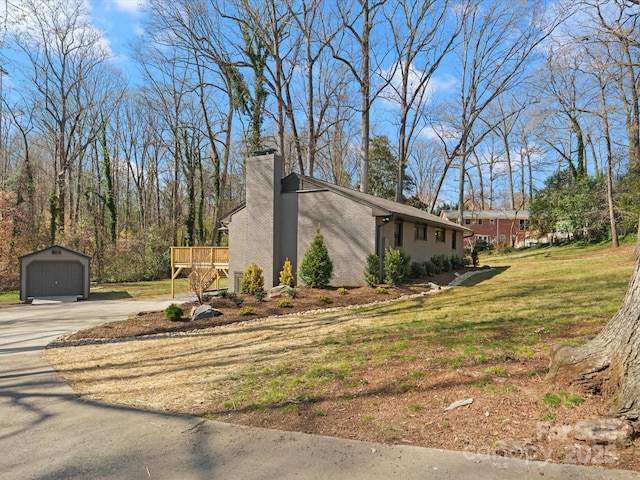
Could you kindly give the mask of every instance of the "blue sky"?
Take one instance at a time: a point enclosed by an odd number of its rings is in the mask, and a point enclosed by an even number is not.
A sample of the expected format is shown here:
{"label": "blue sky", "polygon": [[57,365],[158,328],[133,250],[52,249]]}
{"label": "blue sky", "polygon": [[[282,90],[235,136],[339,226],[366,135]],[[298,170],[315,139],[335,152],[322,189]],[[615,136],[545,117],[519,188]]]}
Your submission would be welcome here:
{"label": "blue sky", "polygon": [[87,5],[91,20],[95,27],[102,31],[109,47],[115,56],[116,63],[123,69],[128,76],[135,75],[128,61],[129,50],[128,43],[134,39],[137,34],[141,32],[141,6],[142,0],[86,0]]}

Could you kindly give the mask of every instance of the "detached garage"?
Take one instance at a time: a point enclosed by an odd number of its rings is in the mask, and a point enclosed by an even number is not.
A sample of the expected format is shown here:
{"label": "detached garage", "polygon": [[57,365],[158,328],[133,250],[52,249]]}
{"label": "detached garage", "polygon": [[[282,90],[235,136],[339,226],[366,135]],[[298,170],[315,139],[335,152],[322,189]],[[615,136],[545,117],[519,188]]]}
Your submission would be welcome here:
{"label": "detached garage", "polygon": [[85,299],[89,298],[90,280],[90,265],[91,257],[59,245],[54,246],[19,257],[20,267],[20,300],[26,301],[36,298],[61,297],[73,297],[77,299]]}

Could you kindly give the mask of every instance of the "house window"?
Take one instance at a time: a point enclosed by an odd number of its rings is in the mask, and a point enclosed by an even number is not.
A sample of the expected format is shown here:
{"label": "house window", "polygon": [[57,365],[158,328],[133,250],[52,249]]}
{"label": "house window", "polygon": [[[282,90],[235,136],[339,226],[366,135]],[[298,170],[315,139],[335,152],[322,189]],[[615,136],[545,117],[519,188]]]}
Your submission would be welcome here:
{"label": "house window", "polygon": [[519,222],[519,229],[520,231],[524,231],[528,229],[529,227],[529,219],[520,219]]}
{"label": "house window", "polygon": [[495,223],[495,219],[490,219],[490,225],[492,225],[492,227]]}
{"label": "house window", "polygon": [[403,226],[402,221],[396,221],[394,225],[394,244],[397,248],[398,247],[402,246],[402,228]]}
{"label": "house window", "polygon": [[483,225],[483,219],[478,219],[477,221],[478,225]]}
{"label": "house window", "polygon": [[426,225],[416,224],[415,227],[415,240],[419,240],[426,241],[427,239],[427,227]]}
{"label": "house window", "polygon": [[471,225],[471,219],[468,218],[464,220],[465,225]]}
{"label": "house window", "polygon": [[500,236],[500,243],[505,243],[506,241],[506,235],[502,234]]}
{"label": "house window", "polygon": [[436,242],[444,243],[445,241],[445,229],[441,228],[436,228],[435,235]]}
{"label": "house window", "polygon": [[452,250],[456,250],[457,246],[457,232],[453,231],[455,232],[452,232]]}

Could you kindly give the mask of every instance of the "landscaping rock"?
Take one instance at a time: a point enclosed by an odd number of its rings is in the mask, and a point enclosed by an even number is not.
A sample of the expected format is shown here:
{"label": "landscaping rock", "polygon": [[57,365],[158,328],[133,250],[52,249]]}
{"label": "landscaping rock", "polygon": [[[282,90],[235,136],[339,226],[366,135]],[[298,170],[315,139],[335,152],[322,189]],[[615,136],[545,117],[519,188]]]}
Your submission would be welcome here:
{"label": "landscaping rock", "polygon": [[633,434],[633,428],[627,421],[617,418],[602,418],[600,419],[593,419],[575,424],[573,431],[573,437],[577,440],[584,441],[590,444],[609,444],[624,445],[630,440]]}
{"label": "landscaping rock", "polygon": [[201,305],[192,312],[191,317],[191,321],[195,321],[203,319],[210,318],[217,316],[222,315],[222,312],[218,310],[213,308],[209,305]]}
{"label": "landscaping rock", "polygon": [[446,406],[445,411],[450,411],[460,407],[472,404],[474,400],[473,398],[468,398],[470,399],[460,400],[455,402],[451,404],[447,407]]}
{"label": "landscaping rock", "polygon": [[272,288],[268,290],[267,295],[268,299],[281,296],[281,295],[287,291],[290,287],[286,285],[280,285]]}

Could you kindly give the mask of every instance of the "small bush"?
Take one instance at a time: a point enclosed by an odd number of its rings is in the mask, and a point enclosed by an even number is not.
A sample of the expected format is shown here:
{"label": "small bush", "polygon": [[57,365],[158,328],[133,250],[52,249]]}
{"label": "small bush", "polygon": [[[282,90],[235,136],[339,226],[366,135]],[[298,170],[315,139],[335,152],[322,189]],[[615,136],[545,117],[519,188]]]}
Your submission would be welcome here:
{"label": "small bush", "polygon": [[324,295],[320,295],[318,298],[319,302],[323,303],[328,304],[332,303],[331,299],[328,296]]}
{"label": "small bush", "polygon": [[436,268],[436,272],[437,274],[451,271],[452,267],[451,266],[451,262],[450,258],[446,255],[442,254],[432,256],[431,260],[434,264]]}
{"label": "small bush", "polygon": [[293,299],[295,299],[299,291],[293,288],[288,288],[285,293],[290,297]]}
{"label": "small bush", "polygon": [[375,293],[380,294],[388,294],[388,289],[384,287],[378,287],[375,289]]}
{"label": "small bush", "polygon": [[244,299],[238,296],[237,293],[233,292],[226,292],[225,297],[231,300],[236,306],[240,306],[243,303]]}
{"label": "small bush", "polygon": [[426,272],[425,268],[424,263],[418,262],[412,262],[410,268],[410,277],[413,278],[421,278],[426,276]]}
{"label": "small bush", "polygon": [[329,256],[328,250],[325,244],[320,230],[320,226],[318,226],[316,235],[314,239],[306,252],[299,269],[298,276],[307,287],[320,288],[328,285],[333,273],[333,264]]}
{"label": "small bush", "polygon": [[254,310],[253,307],[249,306],[244,306],[246,307],[242,307],[239,312],[240,315],[245,316],[252,315]]}
{"label": "small bush", "polygon": [[254,262],[244,270],[241,282],[241,292],[246,294],[257,295],[261,292],[264,292],[264,284],[263,269],[257,266]]}
{"label": "small bush", "polygon": [[380,269],[380,259],[378,255],[372,253],[366,257],[366,263],[364,273],[364,277],[366,282],[369,287],[375,287],[379,283]]}
{"label": "small bush", "polygon": [[164,313],[164,317],[171,321],[177,321],[181,320],[184,312],[182,308],[175,304],[171,304],[165,309]]}
{"label": "small bush", "polygon": [[425,275],[429,277],[433,277],[436,273],[437,268],[435,264],[430,260],[423,262],[423,266],[425,273]]}
{"label": "small bush", "polygon": [[465,267],[466,265],[465,259],[456,254],[452,254],[450,258],[450,261],[452,269],[457,269]]}
{"label": "small bush", "polygon": [[292,264],[287,257],[284,263],[283,268],[280,272],[279,277],[279,285],[285,285],[291,287],[294,285],[294,280],[292,268]]}
{"label": "small bush", "polygon": [[278,305],[280,307],[285,308],[289,308],[293,306],[291,299],[287,298],[282,298],[284,299],[279,300]]}
{"label": "small bush", "polygon": [[345,295],[349,293],[347,289],[343,287],[341,287],[337,289],[337,293],[340,295]]}
{"label": "small bush", "polygon": [[399,248],[396,249],[388,248],[385,253],[384,265],[385,271],[385,282],[389,284],[396,285],[400,284],[409,276],[410,270],[410,256],[401,249]]}

